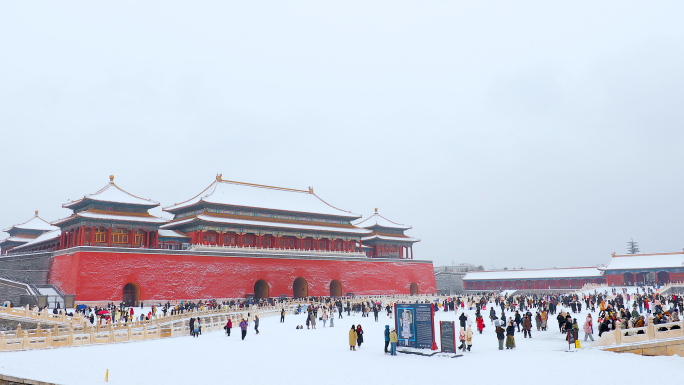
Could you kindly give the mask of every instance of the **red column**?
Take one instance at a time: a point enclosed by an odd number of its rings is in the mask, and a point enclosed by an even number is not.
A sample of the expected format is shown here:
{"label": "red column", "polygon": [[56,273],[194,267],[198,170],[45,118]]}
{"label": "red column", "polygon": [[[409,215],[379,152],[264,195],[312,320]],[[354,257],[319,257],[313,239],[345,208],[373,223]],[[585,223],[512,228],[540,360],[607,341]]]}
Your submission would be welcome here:
{"label": "red column", "polygon": [[280,244],[279,239],[280,241],[280,237],[281,236],[277,235],[275,237],[275,244],[274,248],[278,249],[279,247],[280,249]]}
{"label": "red column", "polygon": [[409,259],[413,259],[413,254],[412,245],[410,248],[411,254],[411,258]]}
{"label": "red column", "polygon": [[258,247],[261,248],[262,246],[262,234],[259,234],[258,237]]}
{"label": "red column", "polygon": [[315,241],[315,250],[320,250],[320,238],[317,238]]}
{"label": "red column", "polygon": [[240,233],[239,235],[238,246],[242,247],[243,245],[243,233]]}
{"label": "red column", "polygon": [[135,245],[134,241],[135,235],[135,231],[134,229],[130,229],[129,232],[129,243],[131,248],[133,248]]}
{"label": "red column", "polygon": [[150,248],[150,231],[148,230],[146,230],[145,235],[145,248]]}
{"label": "red column", "polygon": [[198,243],[200,244],[204,244],[203,230],[199,230],[198,232],[199,234],[199,239]]}
{"label": "red column", "polygon": [[107,246],[110,247],[111,247],[111,227],[108,227],[106,230],[106,236]]}
{"label": "red column", "polygon": [[218,245],[220,246],[224,246],[224,239],[223,232],[221,231],[219,231],[219,236]]}

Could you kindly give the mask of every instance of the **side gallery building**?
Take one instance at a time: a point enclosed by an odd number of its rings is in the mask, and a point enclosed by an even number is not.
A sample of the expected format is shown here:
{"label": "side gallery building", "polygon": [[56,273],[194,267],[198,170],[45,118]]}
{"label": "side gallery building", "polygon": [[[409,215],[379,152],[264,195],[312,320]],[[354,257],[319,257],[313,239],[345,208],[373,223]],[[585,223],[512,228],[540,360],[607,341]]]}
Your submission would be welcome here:
{"label": "side gallery building", "polygon": [[684,282],[684,252],[637,254],[619,255],[613,254],[607,264],[596,267],[503,270],[493,271],[472,271],[467,273],[463,280],[465,290],[474,291],[499,290],[541,290],[578,289],[587,284],[607,284],[611,286],[636,285],[642,285],[646,284],[658,286],[673,282]]}
{"label": "side gallery building", "polygon": [[64,219],[48,222],[36,215],[28,221],[5,230],[10,236],[0,242],[0,283],[51,287],[62,294],[75,295],[76,301],[133,301],[255,297],[262,298],[286,296],[290,297],[436,293],[432,261],[413,259],[413,244],[420,241],[405,234],[410,227],[390,221],[376,212],[363,221],[359,215],[335,207],[318,197],[312,189],[299,190],[223,180],[219,174],[210,185],[193,198],[162,208],[174,218],[167,219],[151,215],[149,210],[161,205],[157,202],[131,194],[114,183],[114,177],[100,190],[64,204],[72,213]]}

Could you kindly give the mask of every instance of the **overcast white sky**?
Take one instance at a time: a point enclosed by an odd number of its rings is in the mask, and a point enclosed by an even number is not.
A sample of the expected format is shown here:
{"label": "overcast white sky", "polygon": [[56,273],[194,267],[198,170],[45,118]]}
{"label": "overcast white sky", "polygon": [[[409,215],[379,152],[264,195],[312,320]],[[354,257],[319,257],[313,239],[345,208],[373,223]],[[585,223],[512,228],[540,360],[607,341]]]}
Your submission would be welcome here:
{"label": "overcast white sky", "polygon": [[0,2],[0,160],[3,166],[0,193],[0,225],[3,229],[30,218],[36,208],[45,219],[54,220],[69,214],[60,204],[100,189],[114,173],[117,184],[133,193],[169,205],[197,195],[219,172],[226,179],[296,188],[314,187],[317,194],[332,204],[368,217],[376,206],[389,219],[414,226],[409,234],[422,240],[414,249],[416,258],[433,260],[437,264],[465,262],[500,267],[558,267],[607,263],[611,252],[623,253],[632,236],[645,252],[682,251],[684,139],[684,1],[343,1],[31,1]]}

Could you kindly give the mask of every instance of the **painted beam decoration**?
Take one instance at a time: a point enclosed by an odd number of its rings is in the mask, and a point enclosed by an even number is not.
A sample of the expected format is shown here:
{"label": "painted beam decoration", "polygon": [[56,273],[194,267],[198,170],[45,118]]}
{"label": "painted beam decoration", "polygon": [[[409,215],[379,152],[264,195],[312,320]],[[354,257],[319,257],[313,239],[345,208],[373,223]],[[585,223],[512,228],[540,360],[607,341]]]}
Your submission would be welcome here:
{"label": "painted beam decoration", "polygon": [[434,345],[434,324],[432,304],[405,304],[397,303],[395,310],[395,320],[398,337],[398,346],[422,349],[433,349]]}

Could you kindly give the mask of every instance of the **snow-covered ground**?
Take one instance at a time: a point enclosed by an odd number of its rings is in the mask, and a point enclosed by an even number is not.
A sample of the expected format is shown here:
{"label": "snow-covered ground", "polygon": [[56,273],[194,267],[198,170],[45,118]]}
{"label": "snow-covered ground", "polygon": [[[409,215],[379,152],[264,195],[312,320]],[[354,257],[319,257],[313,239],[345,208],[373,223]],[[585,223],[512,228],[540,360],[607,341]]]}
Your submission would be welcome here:
{"label": "snow-covered ground", "polygon": [[[494,329],[488,320],[489,308],[483,312],[487,326],[482,335],[475,333],[472,352],[458,358],[428,357],[400,354],[395,357],[383,354],[383,326],[393,322],[382,312],[379,322],[357,315],[336,320],[334,328],[323,328],[320,320],[316,330],[295,330],[296,325],[305,324],[303,315],[286,315],[286,323],[279,323],[278,317],[262,318],[259,335],[255,335],[251,324],[246,340],[240,341],[239,328],[234,328],[231,338],[220,332],[207,333],[198,338],[184,337],[130,343],[5,353],[0,353],[0,373],[61,384],[91,384],[104,382],[105,374],[109,368],[109,384],[190,384],[254,383],[291,384],[313,382],[329,385],[354,383],[393,384],[466,382],[471,383],[528,383],[536,378],[565,380],[575,383],[593,383],[622,367],[631,381],[670,382],[673,368],[681,367],[684,363],[680,357],[645,357],[629,354],[617,354],[588,348],[590,344],[582,342],[584,349],[568,352],[568,346],[558,329],[555,317],[549,320],[549,331],[539,333],[533,326],[532,339],[524,339],[522,333],[516,334],[517,349],[499,351]],[[348,334],[351,324],[363,325],[365,344],[356,351],[349,351]],[[457,321],[458,312],[438,312],[435,320]],[[585,317],[584,312],[576,316],[581,326]],[[474,311],[467,311],[470,318],[474,320]]]}

